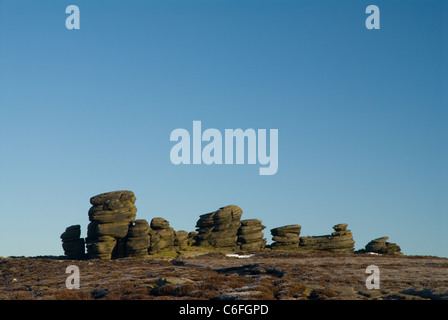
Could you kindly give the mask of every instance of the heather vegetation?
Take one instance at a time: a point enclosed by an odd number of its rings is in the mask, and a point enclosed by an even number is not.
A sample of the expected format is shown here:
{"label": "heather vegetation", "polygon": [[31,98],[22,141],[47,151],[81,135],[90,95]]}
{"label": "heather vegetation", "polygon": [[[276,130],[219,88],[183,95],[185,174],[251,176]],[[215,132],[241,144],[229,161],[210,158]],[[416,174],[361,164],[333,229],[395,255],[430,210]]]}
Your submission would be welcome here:
{"label": "heather vegetation", "polygon": [[[291,299],[305,300],[322,299],[352,300],[367,299],[448,299],[448,259],[435,257],[350,254],[279,252],[269,250],[256,253],[245,259],[229,257],[219,252],[188,256],[182,256],[172,259],[161,259],[126,257],[113,260],[92,259],[88,260],[70,260],[64,257],[12,257],[0,259],[0,299],[147,299],[224,299],[228,300]],[[380,290],[366,290],[366,266],[376,264],[381,270]],[[77,265],[80,271],[80,289],[66,289],[66,268],[70,265]]]}

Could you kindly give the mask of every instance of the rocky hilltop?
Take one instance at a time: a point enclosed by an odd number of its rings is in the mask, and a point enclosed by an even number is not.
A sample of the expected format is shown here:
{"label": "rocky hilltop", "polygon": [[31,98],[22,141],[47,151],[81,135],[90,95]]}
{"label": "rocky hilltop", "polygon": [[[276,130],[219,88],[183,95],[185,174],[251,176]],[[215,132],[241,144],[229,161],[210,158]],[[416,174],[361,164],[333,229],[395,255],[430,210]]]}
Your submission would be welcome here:
{"label": "rocky hilltop", "polygon": [[[188,232],[184,230],[177,231],[172,228],[167,220],[161,217],[154,217],[149,224],[145,219],[136,219],[137,207],[135,206],[136,198],[132,191],[123,190],[99,194],[90,198],[91,207],[88,212],[89,222],[86,239],[81,238],[81,229],[80,225],[69,226],[61,235],[62,245],[65,255],[72,259],[99,259],[106,260],[127,257],[137,257],[141,258],[164,255],[178,256],[193,251],[209,252],[224,251],[238,252],[245,251],[261,251],[266,250],[307,252],[354,253],[354,241],[351,231],[347,229],[347,224],[343,223],[333,226],[334,232],[329,235],[317,236],[300,236],[301,226],[297,224],[282,226],[270,230],[273,242],[268,246],[263,233],[264,227],[260,219],[249,219],[241,220],[243,212],[241,208],[235,205],[224,206],[215,211],[200,216],[196,224],[196,231]],[[401,254],[401,249],[397,244],[386,242],[389,237],[383,237],[370,241],[361,252],[373,252],[379,254]]]}

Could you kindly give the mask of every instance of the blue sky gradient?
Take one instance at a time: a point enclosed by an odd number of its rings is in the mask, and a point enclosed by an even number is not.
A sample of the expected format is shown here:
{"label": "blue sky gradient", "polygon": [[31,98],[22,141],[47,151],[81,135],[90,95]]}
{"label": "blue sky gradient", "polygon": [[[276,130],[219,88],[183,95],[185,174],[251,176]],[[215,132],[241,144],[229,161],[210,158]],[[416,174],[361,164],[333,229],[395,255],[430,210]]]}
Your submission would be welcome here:
{"label": "blue sky gradient", "polygon": [[[335,223],[348,223],[354,235],[356,249],[361,249],[372,239],[384,236],[399,244],[405,254],[448,256],[448,97],[448,5],[446,1],[291,1],[285,0],[103,1],[0,1],[0,256],[63,254],[59,236],[69,225],[80,224],[85,238],[88,222],[89,197],[103,192],[126,189],[136,193],[137,218],[165,217],[176,230],[193,231],[199,215],[235,203],[243,209],[243,218],[263,219],[265,237],[271,242],[269,229],[288,224],[301,224],[303,235],[330,234]],[[258,175],[259,165],[173,165],[170,161],[170,132],[178,127],[191,131],[194,119],[202,121],[202,129],[279,129],[279,167],[276,176]],[[365,7],[374,3],[381,9],[381,30],[366,30]],[[81,30],[67,30],[65,7],[76,4],[81,12]]]}

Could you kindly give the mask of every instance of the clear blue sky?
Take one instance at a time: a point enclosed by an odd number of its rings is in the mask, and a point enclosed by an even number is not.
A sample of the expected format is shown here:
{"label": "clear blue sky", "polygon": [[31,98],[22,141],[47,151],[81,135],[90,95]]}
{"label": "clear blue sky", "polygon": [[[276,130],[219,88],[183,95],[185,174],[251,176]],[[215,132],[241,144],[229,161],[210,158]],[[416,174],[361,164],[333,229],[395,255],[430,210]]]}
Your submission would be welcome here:
{"label": "clear blue sky", "polygon": [[[46,1],[0,0],[0,256],[63,254],[59,237],[68,225],[81,224],[84,237],[88,223],[89,197],[104,192],[129,188],[137,195],[137,217],[149,220],[162,215],[177,230],[193,231],[199,215],[229,204],[239,205],[244,211],[243,218],[260,218],[266,226],[265,237],[271,242],[269,229],[288,224],[301,224],[303,235],[330,234],[335,223],[348,223],[354,235],[356,249],[362,248],[372,239],[384,236],[399,244],[405,254],[448,256],[448,5],[446,1],[304,1],[266,0]],[[279,129],[279,167],[276,176],[258,175],[259,165],[173,165],[170,161],[170,132],[178,127],[192,130],[192,120],[200,120],[204,128]],[[367,30],[365,9],[370,3],[380,6],[381,30]],[[80,30],[67,30],[65,7],[77,4],[81,12]]]}

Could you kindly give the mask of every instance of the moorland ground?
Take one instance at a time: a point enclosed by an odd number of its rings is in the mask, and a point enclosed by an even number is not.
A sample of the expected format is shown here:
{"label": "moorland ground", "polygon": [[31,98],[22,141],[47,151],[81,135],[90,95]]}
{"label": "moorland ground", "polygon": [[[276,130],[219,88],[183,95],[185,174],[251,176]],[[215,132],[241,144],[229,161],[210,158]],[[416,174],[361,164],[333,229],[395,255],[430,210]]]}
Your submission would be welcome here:
{"label": "moorland ground", "polygon": [[[275,299],[297,299],[301,300],[324,299],[358,300],[370,299],[448,299],[448,258],[443,258],[428,256],[397,256],[358,254],[302,253],[265,251],[255,253],[249,258],[240,258],[230,257],[218,252],[189,256],[181,256],[169,259],[149,259],[125,258],[107,261],[95,259],[89,260],[70,260],[63,257],[9,257],[0,259],[0,299],[42,299],[47,300],[58,299],[165,299],[240,299],[244,300]],[[377,265],[380,271],[380,289],[366,289],[366,268],[371,265]],[[68,290],[66,286],[66,280],[71,274],[65,273],[68,265],[75,265],[79,268],[80,278],[80,288]]]}

